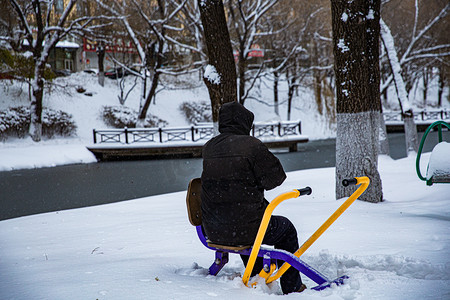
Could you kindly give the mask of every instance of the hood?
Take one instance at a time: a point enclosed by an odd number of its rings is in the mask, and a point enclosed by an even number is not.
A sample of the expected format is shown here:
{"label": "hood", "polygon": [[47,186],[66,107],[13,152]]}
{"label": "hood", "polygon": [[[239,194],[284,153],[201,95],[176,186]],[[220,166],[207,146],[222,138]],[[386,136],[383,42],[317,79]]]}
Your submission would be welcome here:
{"label": "hood", "polygon": [[254,114],[243,106],[237,102],[229,102],[222,105],[219,111],[219,133],[230,133],[242,135],[249,135],[253,122],[254,118]]}

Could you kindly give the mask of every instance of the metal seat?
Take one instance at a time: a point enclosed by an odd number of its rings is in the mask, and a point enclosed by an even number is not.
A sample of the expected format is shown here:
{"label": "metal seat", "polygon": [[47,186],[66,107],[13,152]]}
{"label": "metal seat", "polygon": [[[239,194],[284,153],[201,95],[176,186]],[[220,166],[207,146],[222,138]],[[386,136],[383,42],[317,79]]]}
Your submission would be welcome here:
{"label": "metal seat", "polygon": [[[450,124],[446,122],[442,121],[436,121],[429,126],[426,130],[424,134],[420,143],[416,159],[416,171],[418,176],[421,180],[426,182],[426,184],[430,186],[436,183],[450,183],[450,173],[432,174],[427,174],[427,177],[422,176],[420,169],[420,159],[425,141],[429,133],[433,128],[437,127],[438,133],[438,143],[443,142],[442,131],[442,126],[447,127],[450,131]],[[431,165],[429,161],[428,166]]]}

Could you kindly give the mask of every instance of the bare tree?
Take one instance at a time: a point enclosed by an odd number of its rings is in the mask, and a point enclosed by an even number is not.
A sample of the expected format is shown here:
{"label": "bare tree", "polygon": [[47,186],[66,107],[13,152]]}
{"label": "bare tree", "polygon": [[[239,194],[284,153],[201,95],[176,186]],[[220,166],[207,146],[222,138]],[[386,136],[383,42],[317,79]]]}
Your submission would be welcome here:
{"label": "bare tree", "polygon": [[31,113],[31,119],[29,133],[33,140],[37,142],[41,140],[42,130],[42,115],[44,91],[44,73],[50,52],[60,40],[71,34],[85,30],[93,18],[85,16],[77,18],[72,18],[71,14],[73,14],[77,0],[70,0],[61,13],[57,12],[54,1],[49,1],[31,0],[27,1],[13,0],[8,0],[17,21],[18,27],[13,31],[13,35],[2,39],[7,40],[11,46],[18,50],[25,48],[32,52],[34,64],[34,77],[32,81],[32,97],[30,109]]}
{"label": "bare tree", "polygon": [[205,38],[205,42],[207,47],[209,62],[205,72],[204,81],[208,89],[211,103],[213,122],[217,133],[218,113],[221,105],[228,102],[232,102],[237,100],[236,72],[229,34],[225,16],[224,8],[222,0],[198,0]]}
{"label": "bare tree", "polygon": [[341,183],[342,179],[348,177],[367,176],[372,180],[367,192],[360,198],[370,202],[379,202],[383,200],[381,180],[378,171],[378,136],[380,112],[380,74],[379,70],[380,0],[356,0],[352,1],[340,0],[331,0],[333,39],[333,49],[335,60],[336,90],[337,98],[337,127],[336,150],[336,198],[348,197],[352,192],[349,188],[344,188]]}
{"label": "bare tree", "polygon": [[[442,59],[448,59],[450,55],[450,44],[447,39],[437,39],[432,37],[434,32],[441,24],[445,24],[445,19],[450,10],[450,4],[439,4],[438,1],[426,5],[434,8],[427,11],[427,7],[422,7],[422,11],[427,12],[422,14],[420,4],[418,0],[412,0],[405,3],[395,3],[399,5],[403,4],[408,6],[396,10],[401,14],[405,14],[409,12],[414,16],[402,18],[397,15],[391,17],[391,10],[384,8],[384,14],[390,18],[390,23],[396,25],[401,28],[405,27],[404,21],[401,21],[401,27],[397,22],[398,20],[414,20],[409,24],[406,22],[408,30],[398,30],[396,39],[389,25],[381,19],[381,37],[384,46],[390,73],[383,76],[385,79],[381,87],[382,94],[393,82],[396,92],[404,122],[406,146],[408,152],[412,151],[417,153],[419,145],[417,131],[417,127],[414,121],[414,113],[408,97],[409,91],[416,80],[423,80],[425,88],[428,78],[427,70],[436,62],[439,69],[442,64]],[[389,7],[388,3],[392,5],[395,1],[385,1],[385,7]],[[426,87],[424,90],[424,101],[426,101]],[[399,53],[403,53],[400,57]]]}
{"label": "bare tree", "polygon": [[169,29],[174,32],[180,33],[179,34],[175,34],[165,37],[174,45],[183,48],[190,52],[192,55],[192,64],[188,69],[197,71],[198,69],[206,66],[208,58],[206,53],[207,51],[205,43],[203,28],[201,21],[200,11],[197,1],[171,0],[174,6],[178,6],[183,2],[185,2],[182,8],[181,13],[174,16],[175,24],[171,25]]}
{"label": "bare tree", "polygon": [[[175,2],[159,0],[152,2],[137,0],[96,0],[100,6],[118,19],[125,31],[137,50],[141,63],[141,71],[138,73],[118,61],[115,62],[134,75],[141,78],[141,85],[140,104],[137,123],[137,127],[144,127],[145,121],[150,104],[156,93],[161,74],[165,72],[162,67],[165,60],[165,51],[168,39],[167,31],[170,27],[170,23],[175,17],[180,12],[187,0],[184,0],[174,6]],[[150,80],[150,86],[147,90],[147,80]]]}
{"label": "bare tree", "polygon": [[[395,48],[398,55],[398,60],[401,68],[404,72],[402,74],[407,93],[412,86],[414,81],[421,77],[423,68],[433,60],[437,62],[437,66],[441,66],[443,58],[448,61],[450,54],[450,43],[446,33],[448,25],[448,18],[450,11],[450,3],[447,1],[421,1],[417,0],[401,1],[389,1],[384,1],[383,8],[383,13],[385,22],[390,29],[395,42]],[[381,94],[392,84],[395,76],[391,73],[383,82],[381,86]],[[398,5],[408,5],[406,7]],[[441,36],[441,38],[435,38]]]}
{"label": "bare tree", "polygon": [[[310,86],[314,92],[319,113],[327,116],[331,123],[335,123],[335,101],[333,87],[334,81],[333,77],[331,25],[330,9],[328,0],[318,0],[306,2],[293,1],[282,1],[271,9],[265,16],[261,24],[263,31],[271,34],[259,38],[267,52],[265,64],[270,70],[274,79],[274,99],[278,99],[278,82],[286,80],[288,87],[287,94],[288,114],[286,118],[290,119],[290,113],[292,109],[293,98],[298,91],[299,85]],[[274,100],[275,111],[277,112],[278,100]]]}
{"label": "bare tree", "polygon": [[[250,75],[248,66],[252,47],[258,42],[260,38],[272,34],[272,33],[264,30],[261,24],[264,17],[278,2],[278,0],[263,0],[259,1],[245,0],[236,1],[230,0],[228,2],[229,25],[232,30],[232,41],[238,52],[237,64],[238,88],[238,94],[239,102],[243,104],[248,96],[250,88],[246,87],[247,82],[256,79]],[[259,69],[264,67],[262,64]]]}

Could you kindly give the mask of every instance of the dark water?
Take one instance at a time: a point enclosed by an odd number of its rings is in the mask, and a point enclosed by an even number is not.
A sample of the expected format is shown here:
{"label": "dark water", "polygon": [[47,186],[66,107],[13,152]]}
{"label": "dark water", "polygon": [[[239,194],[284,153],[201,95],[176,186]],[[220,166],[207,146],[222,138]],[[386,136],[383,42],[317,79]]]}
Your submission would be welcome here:
{"label": "dark water", "polygon": [[[200,176],[202,160],[198,158],[175,159],[111,162],[62,166],[46,168],[0,172],[0,220],[45,212],[110,203],[142,197],[185,190],[190,179]],[[335,139],[313,141],[298,145],[298,152],[275,151],[275,155],[279,158],[286,171],[335,166]],[[389,134],[391,156],[395,159],[406,157],[404,133]],[[428,138],[424,148],[425,152],[430,152],[437,142],[437,134],[433,131]],[[450,141],[450,132],[444,132],[444,140]]]}

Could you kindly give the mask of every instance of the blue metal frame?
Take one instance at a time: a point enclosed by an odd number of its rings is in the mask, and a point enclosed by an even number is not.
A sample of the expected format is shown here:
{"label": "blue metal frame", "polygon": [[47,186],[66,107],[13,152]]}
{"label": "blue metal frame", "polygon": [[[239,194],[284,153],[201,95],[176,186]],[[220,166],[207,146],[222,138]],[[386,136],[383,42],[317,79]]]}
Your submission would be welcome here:
{"label": "blue metal frame", "polygon": [[[329,287],[333,284],[339,285],[344,284],[344,280],[349,278],[345,275],[334,280],[329,280],[327,277],[292,254],[282,250],[261,248],[259,251],[258,256],[264,258],[264,265],[269,265],[272,263],[276,263],[276,260],[280,260],[285,261],[319,285],[311,289],[315,290],[322,290]],[[230,250],[212,247],[208,245],[207,239],[204,234],[200,224],[196,229],[198,236],[203,245],[208,248],[215,251],[215,260],[209,268],[209,274],[216,276],[229,260],[229,253],[232,253],[246,255],[250,255],[252,248],[248,248],[243,250]]]}

